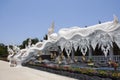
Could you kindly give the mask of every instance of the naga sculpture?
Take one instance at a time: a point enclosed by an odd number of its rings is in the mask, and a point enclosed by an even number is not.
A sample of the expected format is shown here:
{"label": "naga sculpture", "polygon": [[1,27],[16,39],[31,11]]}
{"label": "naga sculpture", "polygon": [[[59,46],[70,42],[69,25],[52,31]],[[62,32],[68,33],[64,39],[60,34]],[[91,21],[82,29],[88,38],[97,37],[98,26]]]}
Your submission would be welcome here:
{"label": "naga sculpture", "polygon": [[[42,54],[46,54],[47,51],[47,54],[50,54],[50,50],[52,47],[52,50],[58,51],[58,57],[61,53],[62,55],[63,50],[65,50],[67,54],[67,57],[70,57],[70,53],[72,55],[71,59],[73,59],[74,55],[74,51],[78,51],[76,50],[78,49],[83,53],[81,54],[85,56],[88,51],[89,59],[92,55],[92,51],[90,50],[95,50],[98,45],[98,48],[102,50],[102,51],[106,58],[107,57],[109,56],[111,60],[113,60],[113,42],[114,44],[115,42],[120,49],[120,24],[117,17],[115,16],[114,15],[114,20],[112,21],[107,22],[91,26],[85,28],[75,27],[67,28],[63,28],[58,31],[58,33],[53,33],[54,31],[54,23],[53,23],[51,28],[48,31],[48,40],[44,40],[46,41],[36,43],[34,46],[31,46],[31,41],[29,41],[29,43],[28,48],[21,50],[18,48],[17,48],[14,50],[13,50],[8,47],[8,52],[11,54],[8,57],[9,61],[11,59],[20,60],[21,64],[25,62],[29,61],[30,57],[27,57],[34,54],[35,54],[34,56],[38,55],[38,51],[42,51]],[[109,52],[109,55],[108,54]]]}
{"label": "naga sculpture", "polygon": [[41,50],[42,49],[40,45],[44,44],[41,42],[40,41],[38,45],[38,42],[36,45],[32,46],[31,41],[29,38],[28,45],[28,47],[27,45],[25,49],[21,49],[18,47],[14,45],[15,46],[11,46],[14,48],[10,48],[8,45],[7,49],[8,47],[8,52],[9,54],[7,59],[9,60],[10,65],[16,66],[20,66],[25,63],[29,62],[31,60],[35,60],[35,57],[40,55],[43,53],[39,53]]}

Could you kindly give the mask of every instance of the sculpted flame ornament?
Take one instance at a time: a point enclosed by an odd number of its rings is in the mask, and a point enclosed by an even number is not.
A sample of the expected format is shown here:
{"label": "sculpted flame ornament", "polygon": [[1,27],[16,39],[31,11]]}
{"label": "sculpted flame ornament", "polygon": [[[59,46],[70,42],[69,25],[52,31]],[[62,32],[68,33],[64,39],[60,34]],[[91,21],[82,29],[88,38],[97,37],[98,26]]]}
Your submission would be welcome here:
{"label": "sculpted flame ornament", "polygon": [[72,43],[69,41],[68,40],[65,44],[65,50],[67,54],[68,58],[69,57],[71,52],[72,52]]}
{"label": "sculpted flame ornament", "polygon": [[89,48],[89,41],[85,38],[81,38],[79,41],[79,48],[81,51],[83,55],[84,56],[85,56]]}

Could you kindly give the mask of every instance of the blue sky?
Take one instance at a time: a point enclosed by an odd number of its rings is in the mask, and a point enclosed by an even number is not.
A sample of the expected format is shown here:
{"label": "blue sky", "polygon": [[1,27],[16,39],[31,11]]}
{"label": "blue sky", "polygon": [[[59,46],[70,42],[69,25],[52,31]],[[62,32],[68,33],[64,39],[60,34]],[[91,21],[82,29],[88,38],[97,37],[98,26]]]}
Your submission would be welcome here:
{"label": "blue sky", "polygon": [[98,24],[98,21],[104,22],[113,20],[113,14],[115,14],[120,20],[120,0],[0,0],[0,43],[9,44],[21,44],[23,40],[24,40],[27,38],[34,38],[43,39],[43,36],[47,33],[48,29],[53,21],[55,22],[55,32],[58,32],[59,29],[68,27],[77,26],[83,27],[85,26],[89,26],[93,25]]}

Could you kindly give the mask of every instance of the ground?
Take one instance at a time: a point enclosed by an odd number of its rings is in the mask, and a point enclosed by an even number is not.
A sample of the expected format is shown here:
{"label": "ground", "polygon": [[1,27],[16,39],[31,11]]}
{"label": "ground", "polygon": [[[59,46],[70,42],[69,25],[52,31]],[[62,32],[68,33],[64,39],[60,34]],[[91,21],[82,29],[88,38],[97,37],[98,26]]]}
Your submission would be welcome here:
{"label": "ground", "polygon": [[8,62],[2,61],[0,61],[0,80],[75,80],[77,79],[67,77],[54,74],[47,72],[42,71],[33,69],[26,67],[10,67]]}

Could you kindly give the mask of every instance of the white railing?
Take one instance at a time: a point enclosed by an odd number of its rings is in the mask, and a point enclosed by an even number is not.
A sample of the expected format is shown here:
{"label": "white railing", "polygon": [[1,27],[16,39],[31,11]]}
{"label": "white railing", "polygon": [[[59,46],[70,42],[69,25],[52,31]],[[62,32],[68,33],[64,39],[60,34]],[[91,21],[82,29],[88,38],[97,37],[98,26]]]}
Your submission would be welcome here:
{"label": "white railing", "polygon": [[[105,61],[108,59],[109,59],[109,57],[105,58],[105,56],[100,56],[102,55],[98,56],[92,56],[92,60],[96,62]],[[113,60],[120,63],[120,55],[113,55]],[[82,60],[82,56],[76,56],[79,62],[80,61]],[[89,58],[87,55],[86,57],[87,61]]]}

